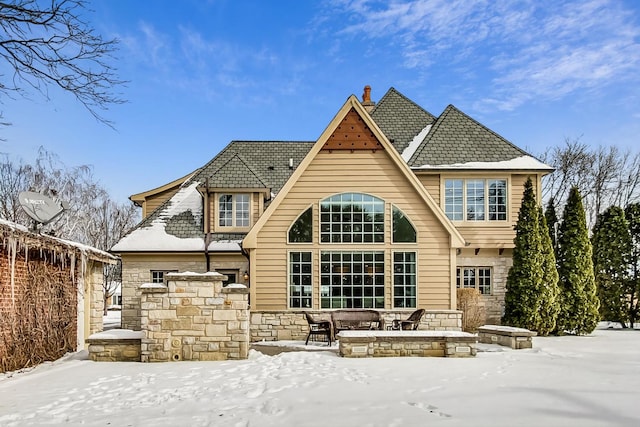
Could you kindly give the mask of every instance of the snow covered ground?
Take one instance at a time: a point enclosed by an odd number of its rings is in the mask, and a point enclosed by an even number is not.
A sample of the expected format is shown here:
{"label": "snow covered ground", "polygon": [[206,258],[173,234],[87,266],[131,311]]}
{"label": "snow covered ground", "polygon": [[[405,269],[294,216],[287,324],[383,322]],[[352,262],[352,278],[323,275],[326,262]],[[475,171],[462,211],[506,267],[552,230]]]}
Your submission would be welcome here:
{"label": "snow covered ground", "polygon": [[249,360],[217,362],[119,363],[97,363],[86,360],[86,354],[81,352],[27,371],[0,376],[0,426],[46,425],[133,426],[404,426],[640,426],[640,331],[600,329],[589,336],[535,338],[533,350],[511,350],[491,345],[481,345],[482,350],[476,358],[462,359],[428,358],[342,359],[320,342],[313,346],[316,351],[290,351],[269,357],[252,349]]}

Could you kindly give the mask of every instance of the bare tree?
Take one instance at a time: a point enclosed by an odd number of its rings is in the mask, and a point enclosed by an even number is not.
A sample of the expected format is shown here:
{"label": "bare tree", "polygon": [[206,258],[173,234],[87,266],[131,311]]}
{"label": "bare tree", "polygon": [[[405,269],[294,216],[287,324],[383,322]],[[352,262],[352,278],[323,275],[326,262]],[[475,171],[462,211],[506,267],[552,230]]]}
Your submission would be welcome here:
{"label": "bare tree", "polygon": [[542,160],[554,167],[556,171],[545,178],[543,185],[543,197],[546,201],[552,198],[556,204],[557,209],[562,210],[570,189],[576,186],[583,197],[583,202],[587,215],[587,221],[589,228],[593,226],[598,215],[612,205],[625,206],[640,199],[640,153],[633,154],[629,150],[621,151],[617,146],[596,147],[590,147],[576,139],[566,139],[563,146],[554,147],[541,156]]}
{"label": "bare tree", "polygon": [[[41,148],[37,159],[32,166],[21,161],[13,162],[8,155],[0,155],[0,217],[29,227],[32,221],[20,207],[18,195],[21,191],[29,190],[38,192],[59,200],[68,201],[69,209],[55,221],[39,228],[41,232],[86,244],[107,251],[138,222],[138,211],[132,203],[121,204],[111,199],[110,195],[93,177],[91,168],[85,165],[69,168],[60,161],[57,156]],[[121,282],[121,269],[119,265],[105,266],[103,286],[105,303],[111,298]]]}
{"label": "bare tree", "polygon": [[0,92],[10,97],[14,94],[24,97],[28,96],[28,88],[33,89],[49,100],[49,88],[56,87],[73,95],[98,120],[112,127],[112,123],[99,113],[108,109],[109,105],[125,102],[113,93],[113,88],[124,83],[116,75],[115,68],[110,62],[117,47],[117,39],[105,40],[92,29],[82,16],[86,11],[85,0],[50,0],[46,2],[35,0],[0,1],[0,56],[13,70],[13,76],[1,76]]}
{"label": "bare tree", "polygon": [[101,249],[107,250],[125,234],[138,220],[136,207],[131,203],[120,204],[114,201],[107,192],[94,178],[91,167],[85,165],[73,167],[68,167],[61,162],[57,156],[41,148],[37,160],[32,165],[19,161],[14,162],[6,155],[0,156],[0,217],[27,226],[31,226],[31,220],[20,207],[18,193],[27,190],[38,192],[57,200],[66,201],[70,208],[62,215],[51,223],[39,228],[41,232],[72,240]]}

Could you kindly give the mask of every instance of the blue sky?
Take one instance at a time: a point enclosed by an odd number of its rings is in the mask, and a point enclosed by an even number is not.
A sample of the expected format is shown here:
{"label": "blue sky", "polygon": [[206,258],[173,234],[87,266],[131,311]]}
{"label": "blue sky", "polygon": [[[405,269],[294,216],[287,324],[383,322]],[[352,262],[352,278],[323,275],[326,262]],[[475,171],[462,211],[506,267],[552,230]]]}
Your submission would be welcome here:
{"label": "blue sky", "polygon": [[115,63],[120,78],[130,82],[118,90],[128,103],[114,106],[103,114],[115,123],[116,131],[98,122],[68,95],[51,90],[48,102],[35,94],[28,100],[3,99],[0,108],[11,126],[0,129],[0,151],[32,162],[40,145],[59,155],[66,165],[92,164],[95,176],[117,200],[124,201],[129,195],[154,188],[186,174],[207,162],[231,140],[316,140],[350,94],[361,96],[364,85],[371,85],[374,102],[392,86],[436,116],[450,103],[535,156],[571,137],[591,145],[615,145],[636,152],[640,126],[640,3],[634,0],[559,0],[481,1],[459,0],[392,1],[343,0],[327,1],[260,1],[214,0],[152,1],[104,0],[89,2],[88,20],[100,35],[121,40]]}

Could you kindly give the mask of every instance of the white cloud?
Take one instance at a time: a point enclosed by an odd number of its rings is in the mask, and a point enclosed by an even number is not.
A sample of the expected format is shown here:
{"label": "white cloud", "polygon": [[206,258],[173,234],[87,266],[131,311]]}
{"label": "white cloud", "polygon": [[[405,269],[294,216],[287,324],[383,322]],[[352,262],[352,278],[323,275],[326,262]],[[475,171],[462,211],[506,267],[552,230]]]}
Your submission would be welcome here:
{"label": "white cloud", "polygon": [[363,0],[352,1],[341,0],[334,3],[334,8],[349,17],[349,23],[339,34],[380,40],[389,39],[400,46],[405,68],[432,68],[440,64],[474,69],[476,74],[488,76],[485,80],[490,86],[484,89],[492,96],[478,104],[508,110],[535,99],[557,99],[585,90],[596,91],[601,87],[622,82],[637,82],[640,63],[640,28],[636,23],[638,17],[617,0],[553,1],[528,0],[499,2],[488,1],[438,0],[392,1],[388,3]]}

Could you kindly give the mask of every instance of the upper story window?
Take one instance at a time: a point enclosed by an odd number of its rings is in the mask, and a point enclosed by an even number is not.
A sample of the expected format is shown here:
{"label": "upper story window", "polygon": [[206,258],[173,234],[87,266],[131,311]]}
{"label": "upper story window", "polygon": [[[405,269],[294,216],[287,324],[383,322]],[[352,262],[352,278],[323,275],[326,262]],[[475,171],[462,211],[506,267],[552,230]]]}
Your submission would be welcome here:
{"label": "upper story window", "polygon": [[356,193],[343,193],[325,199],[320,202],[320,242],[325,243],[384,243],[384,201],[371,195]]}
{"label": "upper story window", "polygon": [[249,227],[250,200],[248,194],[221,194],[218,199],[218,211],[219,221],[218,223],[220,227]]}
{"label": "upper story window", "polygon": [[445,179],[444,204],[445,212],[448,218],[454,221],[507,221],[507,181],[503,179]]}
{"label": "upper story window", "polygon": [[288,239],[289,243],[311,243],[313,238],[312,234],[313,226],[313,208],[309,207],[306,211],[301,214],[291,226],[288,233]]}

